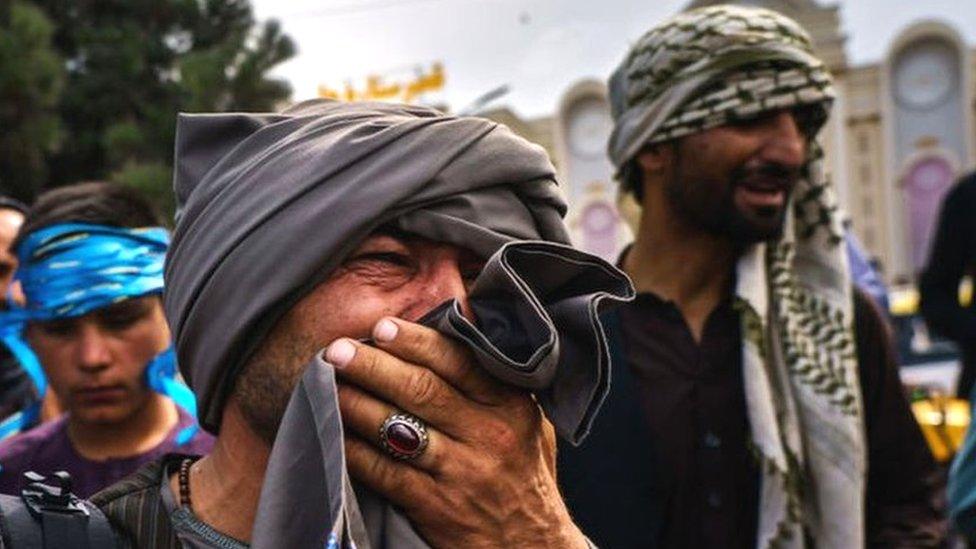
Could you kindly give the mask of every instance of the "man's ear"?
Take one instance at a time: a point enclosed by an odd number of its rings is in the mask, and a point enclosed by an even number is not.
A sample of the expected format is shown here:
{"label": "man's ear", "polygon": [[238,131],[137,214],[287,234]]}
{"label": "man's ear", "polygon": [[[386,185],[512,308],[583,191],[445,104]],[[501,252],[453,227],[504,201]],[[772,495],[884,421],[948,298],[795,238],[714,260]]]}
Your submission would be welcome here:
{"label": "man's ear", "polygon": [[674,155],[673,148],[669,143],[660,143],[644,147],[635,158],[638,164],[644,173],[659,173],[665,170],[671,163]]}

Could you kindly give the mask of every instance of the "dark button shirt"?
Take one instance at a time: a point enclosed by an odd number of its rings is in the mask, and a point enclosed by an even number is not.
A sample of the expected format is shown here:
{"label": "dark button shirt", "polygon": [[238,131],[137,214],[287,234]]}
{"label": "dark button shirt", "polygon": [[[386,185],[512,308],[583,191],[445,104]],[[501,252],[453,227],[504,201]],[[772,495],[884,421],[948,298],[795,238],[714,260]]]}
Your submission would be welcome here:
{"label": "dark button shirt", "polygon": [[661,539],[665,547],[751,547],[755,545],[758,499],[758,470],[747,444],[750,439],[741,369],[741,339],[738,316],[729,300],[723,303],[707,318],[700,342],[696,342],[685,320],[674,304],[645,293],[619,310],[625,358],[639,389],[651,436],[656,440],[657,461],[668,486],[669,499],[666,505]]}
{"label": "dark button shirt", "polygon": [[[580,447],[560,446],[559,478],[569,507],[584,532],[598,545],[617,548],[753,547],[757,529],[760,479],[748,448],[749,432],[741,370],[741,347],[737,317],[729,303],[723,303],[708,317],[700,344],[695,342],[676,307],[649,294],[606,315],[614,360],[610,392],[587,440]],[[870,298],[856,290],[854,302],[854,328],[867,443],[866,545],[870,547],[941,547],[945,544],[944,483],[910,410],[901,385],[887,327]]]}

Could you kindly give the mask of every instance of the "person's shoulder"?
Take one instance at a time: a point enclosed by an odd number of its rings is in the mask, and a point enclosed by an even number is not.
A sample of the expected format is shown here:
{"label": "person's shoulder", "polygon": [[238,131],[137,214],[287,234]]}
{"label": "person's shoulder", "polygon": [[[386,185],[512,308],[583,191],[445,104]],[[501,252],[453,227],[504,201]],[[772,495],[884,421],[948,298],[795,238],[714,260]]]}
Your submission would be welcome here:
{"label": "person's shoulder", "polygon": [[876,301],[860,288],[855,287],[853,296],[855,349],[857,360],[857,368],[862,394],[867,399],[871,395],[877,395],[891,375],[897,377],[897,367],[895,356],[893,327],[884,315]]}
{"label": "person's shoulder", "polygon": [[872,348],[877,351],[877,345],[890,345],[893,335],[891,326],[878,302],[860,287],[854,286],[853,293],[854,331],[855,339],[858,349]]}
{"label": "person's shoulder", "polygon": [[976,188],[976,171],[972,171],[962,176],[959,181],[959,186],[966,186],[972,188]]}
{"label": "person's shoulder", "polygon": [[93,495],[89,501],[101,510],[118,534],[124,538],[132,547],[169,547],[178,546],[169,521],[169,516],[160,493],[160,487],[163,475],[171,466],[186,457],[179,454],[167,454],[162,457],[147,463],[129,476]]}
{"label": "person's shoulder", "polygon": [[56,438],[61,435],[65,427],[66,417],[62,416],[61,418],[42,424],[26,432],[18,434],[0,442],[0,471],[18,468],[17,464],[29,464],[34,461],[34,457]]}
{"label": "person's shoulder", "polygon": [[863,323],[869,323],[872,325],[884,327],[888,325],[881,304],[864,289],[854,284],[852,292],[853,307],[856,327]]}
{"label": "person's shoulder", "polygon": [[967,201],[976,199],[976,171],[964,175],[959,179],[956,185],[951,188],[946,196],[946,202],[951,204],[962,201]]}
{"label": "person's shoulder", "polygon": [[90,497],[92,503],[106,511],[106,507],[115,507],[126,504],[129,499],[143,499],[157,493],[162,476],[167,467],[171,462],[178,461],[179,456],[175,454],[168,454],[147,463],[128,476]]}

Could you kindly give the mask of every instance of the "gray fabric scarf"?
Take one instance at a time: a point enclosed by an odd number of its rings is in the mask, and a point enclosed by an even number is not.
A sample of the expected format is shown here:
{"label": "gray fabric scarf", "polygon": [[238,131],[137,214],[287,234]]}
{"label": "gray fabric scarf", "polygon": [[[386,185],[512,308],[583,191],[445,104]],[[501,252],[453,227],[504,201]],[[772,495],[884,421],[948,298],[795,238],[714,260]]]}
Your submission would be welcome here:
{"label": "gray fabric scarf", "polygon": [[[165,311],[173,329],[181,371],[200,398],[201,424],[216,433],[226,397],[244,364],[278,319],[331,272],[374,229],[391,223],[408,232],[470,249],[490,260],[469,296],[479,318],[494,321],[473,325],[460,316],[455,304],[447,303],[428,316],[427,323],[470,345],[485,370],[506,382],[533,390],[560,435],[575,443],[581,440],[606,392],[609,377],[606,341],[597,316],[605,303],[633,297],[627,277],[601,260],[566,247],[567,237],[561,218],[566,209],[555,186],[552,166],[541,149],[515,136],[507,128],[486,120],[449,117],[427,108],[382,104],[311,101],[279,114],[183,115],[178,124],[176,188],[180,209],[166,269]],[[254,547],[322,547],[327,545],[406,546],[423,543],[403,517],[376,495],[361,491],[360,507],[346,477],[333,372],[317,355],[310,363],[293,394],[272,451],[254,530]]]}

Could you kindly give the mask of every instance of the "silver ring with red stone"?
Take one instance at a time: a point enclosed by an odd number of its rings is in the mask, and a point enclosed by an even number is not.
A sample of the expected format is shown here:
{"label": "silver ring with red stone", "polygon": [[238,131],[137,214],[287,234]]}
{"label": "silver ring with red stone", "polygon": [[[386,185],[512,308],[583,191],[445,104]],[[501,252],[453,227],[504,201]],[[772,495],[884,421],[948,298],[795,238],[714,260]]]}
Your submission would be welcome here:
{"label": "silver ring with red stone", "polygon": [[382,424],[379,431],[380,441],[383,448],[393,457],[400,460],[412,460],[424,453],[429,441],[427,427],[421,420],[412,415],[401,412],[393,412]]}

